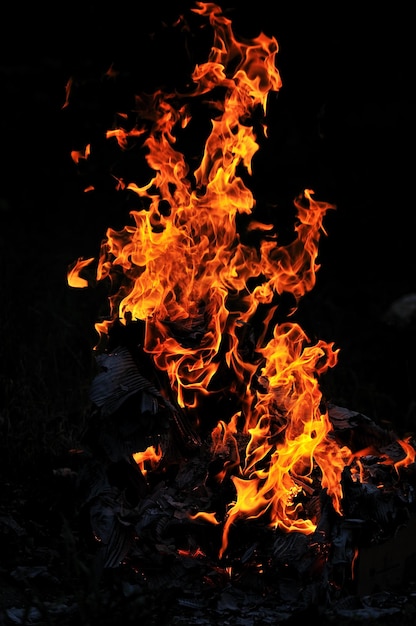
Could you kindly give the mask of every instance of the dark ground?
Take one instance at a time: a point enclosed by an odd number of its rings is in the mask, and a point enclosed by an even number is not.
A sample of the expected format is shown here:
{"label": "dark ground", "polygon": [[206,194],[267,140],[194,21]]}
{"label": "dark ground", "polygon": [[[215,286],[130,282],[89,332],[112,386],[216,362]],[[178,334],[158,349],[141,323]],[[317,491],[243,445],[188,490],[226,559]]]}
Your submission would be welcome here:
{"label": "dark ground", "polygon": [[[76,446],[85,428],[87,395],[92,372],[93,325],[102,302],[100,293],[70,290],[66,283],[66,269],[78,256],[95,256],[106,227],[120,221],[118,202],[106,179],[106,154],[89,174],[97,182],[98,192],[92,197],[83,195],[84,179],[71,161],[70,151],[92,136],[97,141],[118,103],[129,94],[104,95],[97,82],[115,59],[136,84],[154,80],[153,66],[170,79],[176,69],[174,59],[159,48],[151,61],[146,54],[149,34],[169,11],[163,3],[146,10],[122,3],[106,9],[92,2],[56,7],[11,7],[3,16],[0,54],[2,173],[0,193],[1,291],[0,413],[1,461],[0,527],[2,551],[0,559],[0,619],[5,608],[22,606],[33,591],[9,578],[18,566],[57,560],[63,568],[70,552],[59,520],[73,514],[70,494],[60,494],[51,471],[65,464],[68,449]],[[356,410],[402,435],[414,433],[416,416],[416,315],[385,318],[390,306],[404,296],[416,293],[414,178],[415,121],[412,12],[396,3],[367,13],[350,3],[337,3],[328,9],[317,3],[286,10],[258,0],[253,7],[239,7],[230,16],[243,34],[255,35],[261,30],[276,36],[281,50],[276,58],[284,86],[270,110],[270,142],[255,168],[254,185],[262,201],[284,203],[307,187],[314,190],[318,198],[337,205],[325,220],[328,236],[322,242],[317,288],[301,302],[299,316],[310,336],[334,342],[340,349],[339,363],[321,384],[326,397],[337,404]],[[71,76],[80,84],[80,103],[71,111],[63,110],[66,83]],[[85,573],[72,571],[60,592],[79,587]],[[37,598],[39,604],[57,596],[48,584]],[[152,623],[143,606],[141,616]]]}

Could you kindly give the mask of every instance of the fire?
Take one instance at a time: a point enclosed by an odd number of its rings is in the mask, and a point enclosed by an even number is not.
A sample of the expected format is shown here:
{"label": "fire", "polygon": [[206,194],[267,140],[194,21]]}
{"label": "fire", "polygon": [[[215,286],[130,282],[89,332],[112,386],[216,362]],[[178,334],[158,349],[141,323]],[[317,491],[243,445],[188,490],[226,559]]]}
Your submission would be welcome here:
{"label": "fire", "polygon": [[[282,84],[276,64],[277,40],[262,33],[251,41],[237,40],[230,22],[214,2],[197,2],[193,11],[210,25],[214,38],[206,61],[194,67],[191,86],[187,92],[142,94],[135,97],[136,127],[128,128],[126,115],[120,115],[121,125],[108,131],[107,137],[123,150],[139,137],[146,152],[145,159],[154,174],[146,184],[120,179],[117,187],[137,195],[144,208],[131,211],[132,223],[119,230],[108,228],[96,266],[96,281],[107,280],[112,287],[109,318],[96,324],[101,349],[113,323],[141,320],[145,325],[144,349],[159,370],[166,372],[179,406],[191,414],[198,425],[198,409],[214,388],[218,394],[220,364],[227,369],[227,386],[222,393],[238,396],[238,409],[228,422],[220,419],[212,432],[212,453],[227,456],[215,479],[220,483],[228,477],[235,487],[235,500],[229,505],[224,524],[221,554],[226,550],[230,528],[237,520],[264,517],[272,527],[311,533],[316,527],[316,519],[306,519],[299,495],[314,488],[315,476],[331,496],[335,510],[342,514],[341,471],[351,460],[350,450],[340,449],[330,435],[331,426],[319,386],[319,377],[337,364],[338,350],[321,340],[314,344],[296,322],[275,323],[280,296],[286,292],[294,298],[294,312],[301,298],[315,286],[319,243],[325,231],[323,221],[327,211],[335,208],[332,204],[315,200],[313,191],[307,188],[293,201],[296,217],[292,242],[281,246],[275,223],[263,223],[255,213],[256,202],[247,182],[253,174],[252,162],[261,138],[267,139],[266,113],[269,94],[280,91]],[[201,101],[209,108],[211,125],[199,163],[193,172],[178,145],[178,139],[192,121],[192,102]],[[79,260],[68,276],[70,286],[80,287],[87,285],[80,273],[93,259]],[[247,355],[243,339],[248,332],[253,334],[251,354]],[[137,455],[138,462],[159,460],[148,451]],[[217,524],[215,513],[201,512],[195,515]],[[246,230],[241,232],[238,225],[241,214],[248,217]],[[248,233],[256,233],[258,244],[246,243]],[[83,153],[74,153],[74,160],[89,157],[89,148]],[[240,450],[241,437],[246,443]]]}
{"label": "fire", "polygon": [[94,257],[90,257],[92,258],[84,259],[80,258],[73,266],[68,273],[68,282],[69,286],[77,288],[87,288],[89,285],[88,280],[80,276],[81,271],[87,267],[94,261]]}
{"label": "fire", "polygon": [[416,454],[414,447],[410,444],[410,437],[404,439],[398,439],[398,442],[402,448],[405,453],[405,455],[403,459],[399,461],[394,464],[397,472],[399,472],[399,467],[407,466],[415,462]]}
{"label": "fire", "polygon": [[158,464],[161,459],[163,455],[162,451],[157,449],[153,446],[149,446],[146,450],[132,454],[134,460],[140,468],[143,475],[146,475],[148,471],[150,471],[158,466]]}

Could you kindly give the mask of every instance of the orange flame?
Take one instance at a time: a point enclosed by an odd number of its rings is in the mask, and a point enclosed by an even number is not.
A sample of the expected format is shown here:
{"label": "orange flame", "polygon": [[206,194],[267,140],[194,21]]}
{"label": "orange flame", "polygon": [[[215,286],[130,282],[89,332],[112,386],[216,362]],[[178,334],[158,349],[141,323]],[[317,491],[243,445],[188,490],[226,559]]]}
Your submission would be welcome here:
{"label": "orange flame", "polygon": [[[313,474],[319,473],[321,484],[331,495],[336,512],[341,513],[341,472],[352,455],[348,449],[340,449],[328,435],[331,427],[318,384],[319,377],[336,364],[338,352],[332,344],[319,341],[314,345],[297,323],[272,324],[282,293],[292,294],[295,304],[315,286],[318,250],[325,214],[335,206],[314,199],[314,192],[308,188],[293,201],[296,214],[293,241],[280,246],[275,224],[265,224],[252,214],[257,204],[242,174],[252,175],[252,160],[259,147],[253,120],[254,114],[266,115],[268,95],[281,89],[281,78],[274,61],[279,48],[276,39],[262,34],[248,42],[235,38],[230,21],[213,2],[197,2],[193,12],[208,20],[213,32],[213,42],[207,61],[196,66],[192,75],[192,87],[185,93],[156,93],[136,96],[135,109],[139,122],[134,129],[113,128],[106,135],[123,149],[140,135],[153,176],[145,185],[119,180],[119,186],[137,194],[145,208],[131,212],[132,224],[118,231],[108,228],[97,266],[97,281],[124,275],[123,285],[110,298],[110,317],[95,326],[103,341],[115,320],[142,320],[145,324],[144,350],[152,357],[156,367],[166,372],[179,405],[192,413],[210,392],[220,363],[225,363],[239,397],[240,410],[228,423],[220,422],[212,431],[213,453],[229,454],[216,478],[220,482],[229,476],[235,488],[235,501],[230,504],[224,524],[221,554],[226,550],[230,526],[239,518],[256,518],[267,513],[270,526],[311,534],[317,522],[304,516],[298,495],[313,487]],[[192,122],[192,101],[209,95],[213,118],[200,161],[193,173],[177,145],[177,137]],[[261,335],[255,338],[252,355],[247,359],[241,339],[244,329],[263,314]],[[255,230],[261,243],[248,246],[236,224],[240,214],[248,216],[247,233]],[[78,272],[92,260],[79,262],[70,275],[70,285],[85,286]],[[244,452],[240,451],[236,440],[237,425],[248,441]],[[217,524],[216,514],[201,512],[195,515]],[[89,158],[87,151],[77,158]],[[261,130],[267,136],[266,123]]]}
{"label": "orange flame", "polygon": [[89,286],[88,280],[80,276],[81,272],[93,262],[95,258],[91,258],[85,259],[79,258],[77,261],[69,271],[67,279],[69,286],[76,288],[85,288]]}
{"label": "orange flame", "polygon": [[399,467],[404,467],[414,463],[416,456],[416,452],[414,448],[410,443],[411,437],[404,439],[398,439],[398,442],[402,448],[405,454],[404,458],[394,464],[397,472],[399,472]]}
{"label": "orange flame", "polygon": [[156,450],[155,446],[149,446],[146,450],[132,454],[134,460],[140,468],[144,476],[150,470],[156,468],[163,455],[161,450]]}

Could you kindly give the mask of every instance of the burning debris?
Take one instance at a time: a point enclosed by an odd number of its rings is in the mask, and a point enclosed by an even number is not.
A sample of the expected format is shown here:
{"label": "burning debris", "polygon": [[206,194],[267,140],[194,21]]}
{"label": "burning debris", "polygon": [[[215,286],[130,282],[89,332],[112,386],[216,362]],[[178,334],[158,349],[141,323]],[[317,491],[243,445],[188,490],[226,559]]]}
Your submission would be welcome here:
{"label": "burning debris", "polygon": [[[97,547],[98,569],[129,568],[156,588],[165,583],[192,591],[192,602],[203,609],[208,589],[225,590],[231,580],[245,590],[271,595],[283,614],[318,603],[325,606],[357,589],[374,592],[380,583],[377,566],[373,581],[363,557],[366,550],[383,545],[414,524],[414,443],[382,429],[365,416],[324,401],[318,380],[337,363],[338,349],[321,339],[314,344],[294,318],[300,299],[315,286],[318,250],[325,214],[335,206],[315,199],[313,190],[305,189],[293,202],[295,221],[289,242],[280,242],[278,215],[266,219],[251,190],[252,162],[262,142],[267,141],[267,107],[269,95],[280,91],[281,79],[275,63],[278,41],[263,34],[248,42],[235,37],[231,22],[214,3],[197,2],[193,11],[205,30],[209,24],[213,37],[207,60],[197,63],[185,89],[137,94],[133,111],[120,114],[106,137],[123,151],[140,148],[152,176],[144,184],[134,178],[115,177],[118,192],[134,197],[139,207],[130,211],[131,223],[118,230],[108,228],[98,259],[79,259],[69,271],[69,285],[84,288],[91,282],[108,284],[108,315],[97,322],[97,374],[91,385],[91,426],[86,440],[85,463],[79,477],[83,503]],[[206,111],[210,124],[199,161],[193,171],[182,147],[194,132],[193,110]],[[72,155],[77,162],[90,159],[91,146]],[[284,296],[291,299],[290,313],[282,320]],[[110,68],[106,79],[115,80],[117,68]],[[221,603],[232,604],[235,599],[221,595]],[[176,27],[188,27],[184,17]],[[67,106],[72,101],[69,84]]]}

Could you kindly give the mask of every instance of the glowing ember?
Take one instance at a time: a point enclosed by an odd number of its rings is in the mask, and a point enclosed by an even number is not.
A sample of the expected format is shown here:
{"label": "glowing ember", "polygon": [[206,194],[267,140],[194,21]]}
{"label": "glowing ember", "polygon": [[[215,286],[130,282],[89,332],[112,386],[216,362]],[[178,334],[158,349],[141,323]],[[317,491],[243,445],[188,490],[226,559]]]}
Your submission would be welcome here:
{"label": "glowing ember", "polygon": [[[264,517],[270,526],[310,534],[315,530],[317,519],[308,519],[302,507],[302,494],[318,480],[331,497],[335,511],[341,514],[341,471],[354,458],[349,448],[340,448],[329,434],[331,426],[318,383],[319,377],[336,364],[338,352],[332,344],[319,341],[314,345],[296,322],[273,322],[281,294],[290,293],[296,303],[315,286],[318,248],[326,212],[335,206],[314,199],[314,191],[307,189],[294,200],[296,220],[292,242],[280,246],[275,224],[263,224],[255,214],[256,201],[245,181],[252,175],[251,163],[259,147],[254,118],[262,117],[261,129],[266,138],[266,111],[269,94],[281,89],[281,79],[275,64],[278,41],[262,34],[250,41],[239,41],[234,35],[231,24],[216,4],[197,2],[193,11],[211,26],[214,40],[206,62],[194,67],[190,89],[183,93],[166,93],[161,90],[136,96],[137,125],[130,129],[121,126],[108,131],[109,140],[116,141],[123,151],[139,136],[146,151],[146,163],[155,173],[144,186],[120,178],[118,187],[138,195],[144,209],[131,211],[132,223],[119,230],[108,229],[97,264],[96,281],[108,280],[112,286],[109,318],[96,324],[102,349],[112,324],[139,320],[145,324],[144,349],[159,370],[166,373],[179,406],[198,424],[198,409],[212,392],[238,396],[238,410],[224,422],[218,406],[218,423],[212,431],[212,454],[227,456],[215,479],[220,483],[228,476],[235,487],[235,500],[229,504],[223,524],[222,554],[227,548],[230,526],[238,519]],[[200,162],[193,172],[177,145],[179,136],[192,120],[192,102],[202,99],[209,104],[211,123]],[[82,288],[88,283],[79,275],[95,259],[79,260],[69,273],[69,285]],[[153,448],[135,456],[145,469],[161,459]],[[246,330],[253,333],[253,348],[248,355],[242,340]],[[196,516],[218,525],[216,512],[201,512]],[[239,231],[237,218],[244,213],[248,218],[245,234]],[[242,235],[256,231],[257,245],[248,245]],[[74,161],[90,158],[88,149],[73,154]],[[226,386],[217,371],[227,372]]]}

